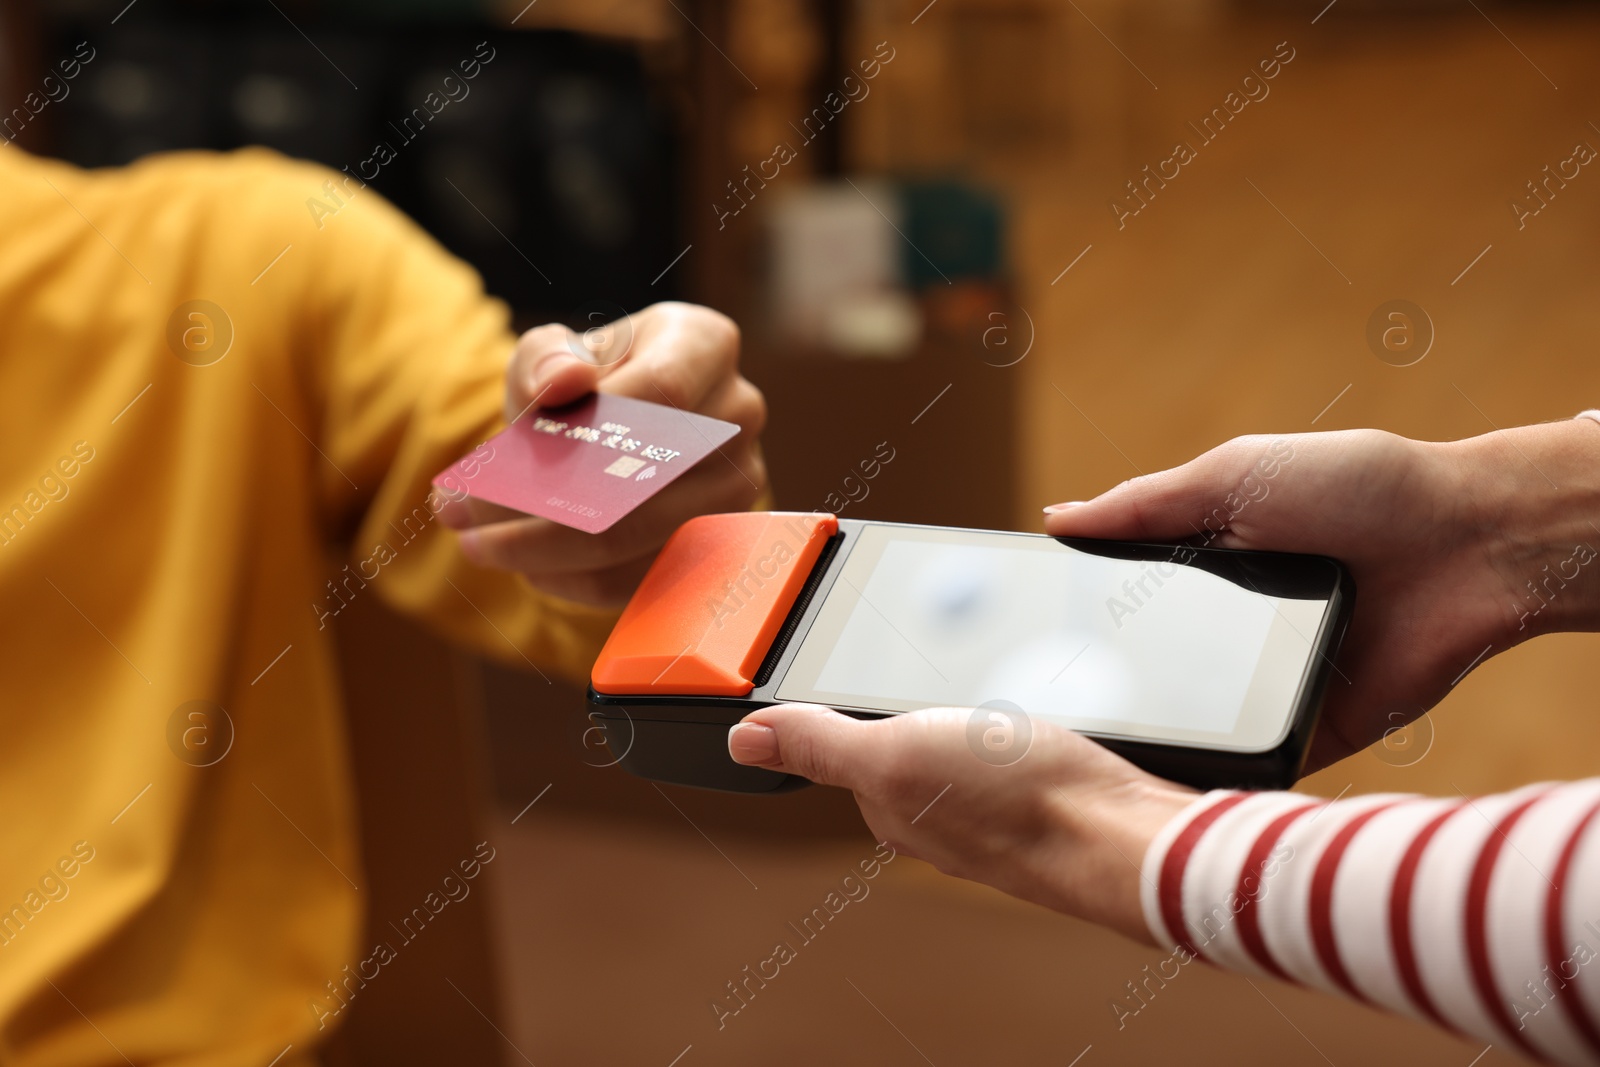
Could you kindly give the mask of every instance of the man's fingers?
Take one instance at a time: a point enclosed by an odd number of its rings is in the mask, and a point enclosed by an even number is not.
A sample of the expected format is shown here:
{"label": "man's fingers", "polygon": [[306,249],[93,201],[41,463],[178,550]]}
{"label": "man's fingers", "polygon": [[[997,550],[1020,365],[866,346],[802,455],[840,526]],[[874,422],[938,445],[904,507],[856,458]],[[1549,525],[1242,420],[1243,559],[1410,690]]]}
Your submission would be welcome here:
{"label": "man's fingers", "polygon": [[509,421],[533,406],[550,407],[569,403],[599,389],[739,423],[746,438],[753,437],[766,417],[761,393],[737,375],[740,334],[730,319],[710,309],[685,304],[663,303],[580,335],[557,323],[527,331],[520,339],[507,373],[506,417]]}
{"label": "man's fingers", "polygon": [[525,576],[529,584],[545,592],[562,599],[601,608],[619,608],[625,605],[638,586],[653,560],[653,554],[604,568],[580,572]]}
{"label": "man's fingers", "polygon": [[570,353],[557,353],[545,359],[535,367],[531,393],[524,407],[529,403],[546,408],[560,406],[579,399],[595,391],[606,371],[604,366],[590,362]]}
{"label": "man's fingers", "polygon": [[527,519],[527,514],[511,508],[470,497],[449,500],[438,514],[443,525],[452,529],[461,530],[484,525]]}
{"label": "man's fingers", "polygon": [[1238,438],[1214,449],[1182,466],[1129,480],[1090,501],[1061,505],[1045,514],[1045,529],[1050,535],[1110,539],[1171,541],[1220,531],[1216,515],[1229,515],[1229,500],[1248,490],[1246,479],[1269,445],[1266,438]]}
{"label": "man's fingers", "polygon": [[885,731],[872,729],[883,724],[860,721],[819,705],[791,704],[768,707],[752,713],[729,731],[729,753],[736,762],[798,775],[817,783],[853,789],[863,784],[863,773],[873,765],[890,739]]}
{"label": "man's fingers", "polygon": [[604,355],[596,356],[580,337],[561,324],[549,324],[528,331],[522,335],[507,369],[505,415],[508,423],[533,406],[551,407],[569,403],[593,391],[608,369],[609,363]]}
{"label": "man's fingers", "polygon": [[579,399],[595,390],[604,373],[604,368],[590,363],[567,351],[543,353],[526,361],[526,372],[517,374],[508,381],[506,415],[509,422],[535,406],[543,408],[557,407]]}
{"label": "man's fingers", "polygon": [[728,447],[753,443],[765,428],[767,417],[767,404],[764,396],[758,387],[741,376],[735,375],[709,397],[699,413],[739,425],[740,435]]}
{"label": "man's fingers", "polygon": [[701,411],[709,398],[736,373],[740,348],[740,332],[730,319],[710,309],[691,305],[669,303],[656,305],[634,317],[634,331],[630,356],[607,377],[606,390],[686,410]]}
{"label": "man's fingers", "polygon": [[655,552],[682,523],[697,515],[745,510],[755,501],[766,478],[760,457],[749,451],[724,458],[713,453],[702,467],[690,471],[603,533],[591,534],[518,512],[510,512],[509,520],[477,525],[462,534],[463,551],[477,564],[521,572],[529,576],[576,572],[615,564]]}
{"label": "man's fingers", "polygon": [[[741,434],[602,535],[586,535],[506,508],[471,499],[451,501],[441,512],[441,522],[462,532],[461,551],[475,563],[520,572],[527,580],[558,595],[594,603],[623,602],[670,532],[696,514],[746,510],[766,487],[765,466],[755,441],[766,419],[765,402],[758,389],[738,375],[739,333],[732,321],[708,308],[667,302],[578,333],[556,323],[529,330],[520,338],[506,372],[505,416],[509,423],[531,410],[568,404],[599,390],[697,412],[737,424]],[[685,415],[684,436],[699,433]]]}

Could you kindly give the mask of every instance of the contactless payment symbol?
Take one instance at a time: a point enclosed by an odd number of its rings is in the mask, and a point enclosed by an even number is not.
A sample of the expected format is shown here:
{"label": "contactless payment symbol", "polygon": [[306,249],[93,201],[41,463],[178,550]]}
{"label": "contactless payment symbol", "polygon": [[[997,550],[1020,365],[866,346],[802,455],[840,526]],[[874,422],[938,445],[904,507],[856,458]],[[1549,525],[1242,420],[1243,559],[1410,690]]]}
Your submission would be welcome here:
{"label": "contactless payment symbol", "polygon": [[657,467],[653,464],[640,472],[635,479],[637,481],[643,481],[654,478],[657,473]]}

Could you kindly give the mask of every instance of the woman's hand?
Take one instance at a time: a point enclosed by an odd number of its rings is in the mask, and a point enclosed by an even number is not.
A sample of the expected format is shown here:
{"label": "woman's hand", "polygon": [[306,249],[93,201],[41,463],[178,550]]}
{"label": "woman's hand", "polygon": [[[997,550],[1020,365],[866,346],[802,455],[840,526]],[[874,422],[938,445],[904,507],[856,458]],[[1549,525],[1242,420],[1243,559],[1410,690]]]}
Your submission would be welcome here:
{"label": "woman's hand", "polygon": [[531,408],[563,405],[598,390],[663,404],[738,424],[742,433],[602,534],[591,534],[469,498],[451,503],[442,514],[444,522],[461,531],[461,549],[473,562],[519,572],[534,586],[570,600],[602,606],[624,604],[669,535],[685,521],[700,514],[747,510],[768,484],[757,440],[767,418],[764,397],[739,371],[740,332],[730,319],[706,307],[662,302],[580,336],[556,323],[523,334],[507,370],[505,412],[508,423]]}
{"label": "woman's hand", "polygon": [[[1092,501],[1049,508],[1044,527],[1053,535],[1152,541],[1195,539],[1214,546],[1323,554],[1348,565],[1358,589],[1354,617],[1328,690],[1323,718],[1307,767],[1315,770],[1365,747],[1433,707],[1470,668],[1540,631],[1594,628],[1597,579],[1586,564],[1600,544],[1600,427],[1587,420],[1569,420],[1444,444],[1418,442],[1375,430],[1237,438],[1180,467],[1127,481]],[[1543,588],[1547,574],[1560,572],[1559,587]]]}
{"label": "woman's hand", "polygon": [[[815,705],[779,705],[751,713],[730,731],[729,750],[735,761],[800,775],[815,782],[851,789],[872,833],[901,852],[928,861],[945,873],[985,883],[1006,893],[1113,928],[1139,941],[1153,943],[1142,916],[1139,890],[1140,864],[1154,834],[1197,794],[1147,774],[1090,740],[1048,721],[990,720],[1015,714],[991,709],[930,709],[864,722]],[[968,737],[992,729],[1013,740],[1014,752]],[[984,716],[975,732],[968,729],[974,715]]]}

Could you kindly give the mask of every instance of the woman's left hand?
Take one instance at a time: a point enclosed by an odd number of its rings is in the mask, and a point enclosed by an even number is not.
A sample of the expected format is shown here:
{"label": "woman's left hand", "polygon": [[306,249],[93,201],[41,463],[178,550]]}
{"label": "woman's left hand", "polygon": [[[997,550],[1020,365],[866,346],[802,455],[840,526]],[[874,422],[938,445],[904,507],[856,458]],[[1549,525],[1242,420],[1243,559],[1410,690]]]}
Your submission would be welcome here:
{"label": "woman's left hand", "polygon": [[851,789],[873,835],[903,853],[926,860],[945,873],[991,885],[1004,892],[1112,928],[1138,941],[1152,943],[1140,906],[1140,866],[1149,843],[1162,826],[1198,794],[1149,775],[1091,740],[1056,724],[1003,710],[938,708],[861,721],[820,706],[790,704],[754,711],[730,731],[729,752],[737,762],[797,774],[818,783]]}

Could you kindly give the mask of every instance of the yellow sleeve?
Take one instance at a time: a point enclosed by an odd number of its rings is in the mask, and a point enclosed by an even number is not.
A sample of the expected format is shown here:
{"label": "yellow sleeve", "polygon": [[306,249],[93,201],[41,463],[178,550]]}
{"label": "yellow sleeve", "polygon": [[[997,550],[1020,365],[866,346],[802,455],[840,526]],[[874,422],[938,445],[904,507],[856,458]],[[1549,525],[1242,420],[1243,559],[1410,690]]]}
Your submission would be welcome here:
{"label": "yellow sleeve", "polygon": [[305,375],[321,415],[319,445],[336,470],[321,482],[332,538],[348,544],[349,566],[389,605],[456,641],[515,666],[532,664],[583,681],[618,613],[578,605],[538,592],[518,576],[475,566],[460,553],[455,534],[436,520],[444,498],[429,485],[433,476],[503,427],[504,372],[515,344],[505,304],[484,294],[481,277],[374,192],[341,176],[324,200],[338,211],[320,215],[305,314]]}

